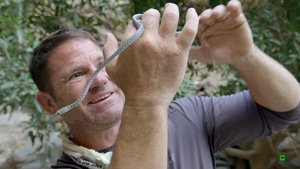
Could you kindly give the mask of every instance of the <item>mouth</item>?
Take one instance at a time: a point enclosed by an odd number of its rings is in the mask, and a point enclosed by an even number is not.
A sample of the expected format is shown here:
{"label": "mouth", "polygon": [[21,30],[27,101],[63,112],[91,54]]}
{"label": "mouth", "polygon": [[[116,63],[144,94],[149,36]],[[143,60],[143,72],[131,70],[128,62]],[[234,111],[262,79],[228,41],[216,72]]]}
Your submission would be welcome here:
{"label": "mouth", "polygon": [[113,94],[113,92],[109,92],[111,93],[108,93],[101,95],[94,99],[89,102],[89,104],[95,104],[101,102],[105,100]]}

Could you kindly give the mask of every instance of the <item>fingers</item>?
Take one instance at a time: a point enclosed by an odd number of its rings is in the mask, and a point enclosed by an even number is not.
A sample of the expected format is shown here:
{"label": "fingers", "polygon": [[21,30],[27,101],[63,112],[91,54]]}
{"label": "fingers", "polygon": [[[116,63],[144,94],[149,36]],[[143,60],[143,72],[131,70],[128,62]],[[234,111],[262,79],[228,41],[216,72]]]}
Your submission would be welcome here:
{"label": "fingers", "polygon": [[[186,22],[183,28],[181,33],[180,34],[177,39],[177,44],[181,46],[183,49],[187,48],[189,49],[193,42],[197,34],[198,27],[199,21],[198,21],[199,19],[197,13],[194,8],[189,8],[186,15]],[[173,36],[174,38],[174,35]]]}
{"label": "fingers", "polygon": [[212,18],[213,18],[215,22],[224,20],[226,17],[226,7],[223,5],[220,5],[216,6],[213,10],[212,14]]}
{"label": "fingers", "polygon": [[171,3],[167,3],[165,6],[165,10],[162,17],[160,29],[160,33],[161,37],[166,38],[174,38],[175,34],[177,30],[177,28],[179,17],[179,10],[177,6],[177,5]]}
{"label": "fingers", "polygon": [[[118,42],[116,38],[113,34],[109,33],[107,33],[105,38],[105,43],[103,49],[104,59],[106,60],[117,50],[118,46]],[[109,76],[114,80],[114,71],[115,73],[116,62],[117,58],[115,58],[106,66],[106,70]]]}
{"label": "fingers", "polygon": [[203,11],[200,16],[200,21],[202,25],[209,26],[213,25],[215,21],[211,18],[212,14],[213,9],[212,11],[212,9],[207,9]]}
{"label": "fingers", "polygon": [[228,11],[229,11],[231,16],[235,17],[240,15],[242,13],[242,9],[241,2],[237,0],[232,0],[228,2],[227,7]]}
{"label": "fingers", "polygon": [[159,24],[160,18],[160,14],[158,10],[152,9],[147,10],[145,13],[144,13],[142,17],[142,21],[144,28],[145,29],[144,34],[150,34],[150,35],[154,34],[158,34]]}
{"label": "fingers", "polygon": [[242,12],[242,9],[240,1],[236,0],[232,0],[228,2],[227,6],[221,5],[219,5],[212,9],[207,9],[201,13],[200,18],[199,32],[202,33],[209,27],[213,26],[215,23],[220,22],[225,20],[229,17],[235,17],[239,16]]}
{"label": "fingers", "polygon": [[160,15],[159,11],[154,9],[150,9],[145,12],[142,17],[142,22],[145,30],[143,36],[151,35],[152,38],[154,35],[158,35],[160,38],[168,41],[172,40],[176,41],[178,45],[184,49],[189,48],[191,45],[197,33],[199,21],[199,19],[195,9],[192,8],[187,11],[186,18],[186,23],[183,28],[182,31],[178,37],[176,39],[176,35],[179,17],[179,10],[177,5],[172,3],[167,3],[165,6],[165,10],[163,14],[162,13],[161,23],[160,20]]}
{"label": "fingers", "polygon": [[200,18],[200,24],[199,29],[200,33],[204,32],[207,28],[213,25],[217,22],[226,19],[226,14],[227,10],[225,6],[223,5],[219,5],[212,9],[207,9],[201,13]]}

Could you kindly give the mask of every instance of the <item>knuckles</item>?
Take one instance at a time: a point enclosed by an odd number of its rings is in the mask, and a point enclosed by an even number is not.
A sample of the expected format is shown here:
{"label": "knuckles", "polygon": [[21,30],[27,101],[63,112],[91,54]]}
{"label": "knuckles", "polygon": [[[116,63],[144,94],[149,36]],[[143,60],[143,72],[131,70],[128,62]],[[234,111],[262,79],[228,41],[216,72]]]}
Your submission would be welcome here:
{"label": "knuckles", "polygon": [[146,34],[146,32],[138,41],[138,42],[134,47],[137,49],[135,50],[146,51],[150,50],[155,50],[157,45],[158,45],[158,43],[154,36],[150,34]]}
{"label": "knuckles", "polygon": [[178,12],[174,11],[166,11],[164,14],[165,19],[170,21],[174,21],[174,22],[178,20],[179,16]]}
{"label": "knuckles", "polygon": [[176,43],[172,42],[165,43],[167,42],[160,38],[162,37],[156,36],[156,37],[152,34],[146,35],[148,34],[144,34],[138,41],[139,42],[133,45],[132,44],[132,49],[137,56],[140,57],[150,56],[153,58],[160,58],[163,60],[165,60],[161,58],[176,59],[177,57],[175,56],[180,56],[183,54],[184,50],[181,50],[181,49]]}
{"label": "knuckles", "polygon": [[187,38],[188,37],[193,37],[197,34],[198,30],[199,29],[195,29],[193,25],[185,25],[184,32]]}

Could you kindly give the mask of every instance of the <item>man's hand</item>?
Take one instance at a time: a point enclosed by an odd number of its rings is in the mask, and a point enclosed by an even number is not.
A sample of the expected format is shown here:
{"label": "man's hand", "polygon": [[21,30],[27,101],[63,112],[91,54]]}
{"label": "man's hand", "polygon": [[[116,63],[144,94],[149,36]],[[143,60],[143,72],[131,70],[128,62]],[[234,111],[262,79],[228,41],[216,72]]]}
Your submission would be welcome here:
{"label": "man's hand", "polygon": [[299,104],[300,96],[299,84],[292,74],[286,70],[283,66],[279,64],[256,47],[253,41],[251,30],[243,13],[241,5],[238,0],[230,0],[226,7],[222,5],[220,5],[212,9],[205,10],[200,16],[200,22],[198,34],[202,45],[198,47],[192,47],[190,51],[190,57],[195,58],[204,63],[217,64],[228,64],[236,70],[247,83],[247,85],[252,96],[257,103],[272,110],[282,112],[290,110],[294,108]]}
{"label": "man's hand", "polygon": [[[111,164],[109,169],[163,169],[167,168],[167,108],[179,87],[184,75],[188,58],[188,53],[198,30],[198,16],[194,9],[188,9],[186,16],[186,23],[181,33],[178,37],[175,36],[179,17],[179,12],[178,7],[174,4],[167,4],[160,23],[160,15],[158,11],[153,9],[148,10],[142,15],[142,20],[145,30],[143,35],[120,55],[117,59],[112,62],[106,69],[109,75],[112,79],[122,90],[125,96],[125,103],[122,116],[122,121]],[[108,34],[103,54],[107,57],[117,49],[117,41],[112,34]],[[124,38],[127,38],[134,33],[136,29],[130,23]]]}
{"label": "man's hand", "polygon": [[251,30],[243,13],[241,5],[238,0],[232,0],[228,2],[227,6],[221,5],[218,6],[213,9],[208,9],[202,12],[200,16],[200,23],[197,37],[201,40],[201,46],[197,47],[193,47],[190,51],[190,57],[198,60],[203,63],[214,64],[227,64],[232,65],[240,59],[244,57],[248,57],[253,47],[253,42]]}
{"label": "man's hand", "polygon": [[[174,96],[179,87],[184,75],[188,58],[188,54],[193,41],[196,36],[198,28],[198,16],[194,9],[188,9],[186,16],[186,23],[182,31],[179,36],[175,36],[177,28],[179,16],[179,12],[178,7],[174,4],[168,3],[166,7],[160,23],[160,14],[157,10],[151,9],[147,10],[142,16],[142,20],[145,30],[143,35],[129,47],[112,63],[106,68],[109,75],[117,85],[121,88],[125,95],[127,104],[137,104],[140,106],[146,105],[161,104],[168,105]],[[117,41],[110,33],[107,38],[107,42],[104,48],[104,55],[109,56],[117,46]],[[124,37],[127,38],[137,30],[130,23]]]}

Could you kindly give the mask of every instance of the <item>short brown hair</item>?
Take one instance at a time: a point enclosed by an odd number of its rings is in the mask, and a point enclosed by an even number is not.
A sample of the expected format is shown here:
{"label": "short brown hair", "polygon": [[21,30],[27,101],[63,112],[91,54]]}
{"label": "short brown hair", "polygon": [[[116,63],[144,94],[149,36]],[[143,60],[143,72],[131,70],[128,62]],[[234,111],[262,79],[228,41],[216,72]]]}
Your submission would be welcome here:
{"label": "short brown hair", "polygon": [[67,41],[68,40],[77,38],[88,39],[90,40],[97,45],[99,45],[95,38],[88,32],[83,30],[70,28],[62,28],[52,34],[45,39],[34,49],[33,54],[30,61],[29,67],[30,75],[37,87],[40,91],[52,93],[52,88],[49,84],[49,79],[47,79],[47,61],[50,54],[61,44]]}

